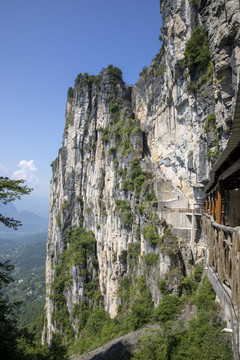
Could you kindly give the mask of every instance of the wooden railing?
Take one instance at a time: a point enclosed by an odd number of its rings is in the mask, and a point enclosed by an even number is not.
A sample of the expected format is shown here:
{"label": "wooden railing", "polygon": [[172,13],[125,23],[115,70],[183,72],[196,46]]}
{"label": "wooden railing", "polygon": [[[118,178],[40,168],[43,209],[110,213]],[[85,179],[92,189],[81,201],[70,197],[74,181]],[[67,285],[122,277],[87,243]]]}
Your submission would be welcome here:
{"label": "wooden railing", "polygon": [[209,264],[217,274],[219,279],[229,293],[232,300],[232,302],[238,313],[240,304],[240,227],[234,228],[218,224],[210,215],[203,214],[202,219],[202,230],[208,240],[209,252]]}

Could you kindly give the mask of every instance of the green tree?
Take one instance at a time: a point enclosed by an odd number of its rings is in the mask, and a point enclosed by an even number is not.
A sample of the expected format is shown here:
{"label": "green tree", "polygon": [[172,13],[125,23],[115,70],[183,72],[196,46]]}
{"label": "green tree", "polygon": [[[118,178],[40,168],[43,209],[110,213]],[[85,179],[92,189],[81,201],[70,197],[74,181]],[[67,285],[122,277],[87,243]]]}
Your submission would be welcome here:
{"label": "green tree", "polygon": [[14,280],[12,278],[9,273],[13,270],[14,266],[10,264],[7,260],[6,262],[0,262],[0,351],[3,360],[8,359],[16,359],[16,353],[18,330],[16,324],[16,319],[14,314],[15,306],[17,304],[9,304],[7,298],[3,296],[2,291],[3,287],[7,285]]}
{"label": "green tree", "polygon": [[[19,355],[17,349],[17,339],[20,334],[17,326],[16,313],[17,303],[10,304],[7,298],[3,293],[3,288],[13,281],[13,279],[10,274],[14,267],[7,261],[3,262],[0,262],[0,351],[2,359],[19,359]],[[29,194],[32,190],[32,189],[23,184],[24,180],[12,180],[6,177],[0,177],[0,202],[5,205],[9,202],[20,199],[22,195]],[[12,218],[6,217],[0,214],[0,221],[6,226],[15,229],[22,223]]]}
{"label": "green tree", "polygon": [[[28,187],[27,185],[22,185],[24,184],[24,180],[12,180],[7,177],[0,177],[0,203],[4,204],[4,205],[17,199],[21,199],[22,195],[26,195],[31,193],[30,192],[34,189]],[[0,212],[0,222],[1,222],[6,226],[10,228],[17,229],[17,227],[22,225],[21,222],[12,218],[3,216]]]}

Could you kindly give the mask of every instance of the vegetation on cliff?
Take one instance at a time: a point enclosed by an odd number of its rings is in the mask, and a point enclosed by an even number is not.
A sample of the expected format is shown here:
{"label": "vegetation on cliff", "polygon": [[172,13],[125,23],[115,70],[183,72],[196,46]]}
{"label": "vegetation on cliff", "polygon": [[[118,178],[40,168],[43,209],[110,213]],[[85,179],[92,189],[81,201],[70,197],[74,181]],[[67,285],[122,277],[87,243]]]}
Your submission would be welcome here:
{"label": "vegetation on cliff", "polygon": [[[161,329],[157,332],[155,332],[142,338],[141,343],[141,349],[133,356],[132,360],[141,360],[145,359],[154,360],[176,360],[191,359],[202,360],[217,359],[232,360],[233,356],[231,344],[231,339],[228,334],[223,334],[222,331],[224,324],[219,320],[218,313],[218,307],[215,301],[215,294],[208,279],[204,276],[201,286],[197,290],[193,290],[198,285],[191,280],[192,291],[190,296],[185,296],[181,299],[165,296],[160,303],[156,311],[159,320],[161,320]],[[184,307],[184,304],[191,303],[197,307],[197,315],[193,317],[189,320],[188,325],[184,324],[184,318],[181,317],[173,322],[173,315],[179,313],[180,302]]]}
{"label": "vegetation on cliff", "polygon": [[[111,163],[117,179],[112,197],[104,200],[104,194],[102,189],[98,201],[100,213],[106,217],[107,209],[113,208],[120,221],[120,228],[133,233],[133,242],[128,244],[122,260],[128,270],[119,282],[118,293],[119,304],[116,317],[112,320],[103,307],[104,285],[101,294],[96,257],[96,241],[93,234],[80,227],[71,228],[66,235],[65,250],[61,255],[54,269],[55,273],[51,289],[51,299],[53,306],[52,319],[56,332],[60,334],[64,343],[72,354],[87,352],[123,334],[138,329],[147,324],[157,322],[161,323],[161,331],[153,338],[155,343],[148,340],[134,357],[141,359],[152,351],[156,359],[157,353],[162,352],[163,359],[170,359],[177,347],[184,353],[190,338],[198,338],[197,329],[193,320],[186,326],[173,325],[188,303],[199,305],[194,297],[201,278],[199,267],[190,277],[186,277],[177,239],[165,223],[161,223],[156,213],[157,198],[152,181],[152,174],[142,170],[139,158],[133,156],[136,149],[134,144],[137,136],[142,137],[139,120],[134,118],[118,93],[122,80],[121,70],[110,66],[99,76],[105,77],[104,84],[111,87],[111,94],[106,100],[108,117],[108,121],[105,127],[95,128],[102,148],[102,158]],[[195,72],[204,73],[203,63],[210,63],[206,48],[204,54],[194,53],[191,42],[186,51],[185,58],[190,77],[194,77]],[[159,265],[161,257],[167,257],[171,265],[164,278],[157,277],[157,290],[162,297],[155,309],[149,286],[151,275]],[[96,79],[86,74],[80,74],[76,79],[75,90],[81,91],[85,88],[92,89]],[[81,283],[82,294],[78,303],[70,304],[73,282]],[[58,216],[62,215],[63,220],[69,209],[69,203],[65,200],[60,203]],[[155,59],[155,70],[160,66],[163,52]],[[107,265],[118,260],[116,253],[106,260]],[[201,29],[197,29],[195,38],[206,39]],[[95,140],[91,147],[91,153],[95,159],[97,145]],[[213,340],[216,332],[221,339],[219,323],[214,334],[208,331]],[[147,252],[141,254],[141,241],[147,244]],[[92,207],[87,203],[86,214],[92,216]],[[100,182],[105,183],[105,168]],[[202,318],[196,317],[196,322],[201,324]],[[100,230],[102,224],[97,223],[96,229]],[[134,226],[136,217],[139,225]],[[214,323],[208,325],[214,328]],[[196,42],[194,36],[191,41]],[[208,128],[212,127],[209,121]],[[108,250],[113,252],[109,245]],[[188,325],[191,331],[186,330]]]}
{"label": "vegetation on cliff", "polygon": [[53,283],[51,287],[51,298],[53,302],[54,308],[52,315],[53,321],[57,329],[64,334],[63,339],[70,341],[74,336],[74,330],[71,323],[65,295],[67,291],[71,291],[71,287],[73,282],[73,276],[70,270],[76,267],[79,274],[79,281],[84,282],[86,288],[85,292],[85,296],[80,304],[75,304],[72,316],[74,322],[77,323],[77,328],[79,332],[85,325],[92,309],[93,305],[97,305],[100,301],[100,297],[98,290],[98,282],[90,276],[92,275],[88,270],[88,266],[92,265],[97,271],[98,265],[96,258],[96,254],[95,245],[96,241],[92,231],[85,231],[82,227],[77,227],[68,231],[67,236],[68,247],[62,254],[59,260],[59,264],[55,268],[55,274]]}
{"label": "vegetation on cliff", "polygon": [[196,93],[202,84],[206,82],[212,82],[213,74],[213,64],[211,60],[208,39],[206,35],[202,26],[198,25],[193,31],[190,38],[187,42],[184,54],[184,63],[183,63],[187,70],[185,76],[190,75],[190,81],[188,84],[187,89],[189,93]]}
{"label": "vegetation on cliff", "polygon": [[[207,172],[199,179],[200,170],[207,168],[205,159],[200,165],[200,150],[193,156],[196,147],[190,138],[192,134],[207,159],[214,160],[213,146],[206,151],[209,141],[208,133],[216,136],[214,143],[218,143],[213,105],[198,106],[199,97],[210,93],[208,102],[212,101],[213,64],[211,60],[208,39],[203,26],[196,25],[192,17],[188,25],[196,26],[189,39],[189,27],[173,18],[172,30],[163,29],[163,41],[172,41],[170,49],[164,49],[164,44],[149,68],[144,67],[140,75],[138,94],[130,99],[135,90],[123,83],[121,70],[111,65],[95,77],[87,73],[78,75],[73,88],[69,88],[66,122],[64,136],[63,151],[59,158],[62,165],[59,176],[55,170],[59,200],[52,210],[58,226],[53,225],[54,241],[49,241],[59,255],[53,254],[51,294],[48,309],[53,308],[48,314],[48,336],[52,325],[55,332],[60,334],[70,353],[84,353],[125,333],[138,329],[147,324],[158,322],[162,330],[143,340],[138,353],[132,355],[134,359],[173,359],[198,358],[203,354],[203,358],[220,358],[221,351],[224,359],[230,359],[232,355],[227,337],[222,334],[214,292],[205,278],[200,285],[202,273],[198,266],[188,278],[185,273],[191,271],[194,262],[185,238],[187,227],[181,228],[182,244],[173,234],[161,213],[170,209],[171,197],[178,197],[178,179],[184,200],[191,197],[185,191],[206,180]],[[182,144],[178,143],[178,152],[171,138],[168,143],[169,151],[160,151],[162,132],[169,138],[181,124]],[[162,164],[166,168],[162,180],[164,184],[166,174],[175,177],[174,194],[169,181],[166,199],[160,194],[163,187],[159,180]],[[176,43],[179,52],[174,59],[174,38],[177,34],[178,40],[188,37],[183,60],[183,47]],[[189,131],[191,163],[186,164],[185,124]],[[189,322],[184,312],[188,306],[197,310]],[[154,121],[167,118],[162,128]],[[81,197],[81,205],[71,202],[77,196]],[[191,9],[196,9],[197,1],[191,0]],[[214,344],[208,352],[212,342],[221,344],[218,349]],[[57,251],[60,242],[65,251]],[[93,234],[85,229],[95,230],[96,242]],[[108,313],[114,315],[117,308],[117,315],[112,320]],[[100,271],[96,259],[96,253],[99,257]],[[184,94],[184,89],[195,95]],[[200,115],[203,119],[199,126],[198,119]],[[170,60],[175,64],[172,68],[169,64]],[[181,230],[175,226],[175,234]],[[186,246],[181,254],[180,246]],[[149,156],[154,160],[150,166]],[[196,124],[196,139],[193,129]],[[174,206],[169,211],[177,210]],[[177,92],[175,86],[176,81],[178,85]],[[66,228],[71,229],[67,235]]]}
{"label": "vegetation on cliff", "polygon": [[190,76],[193,76],[197,68],[201,72],[206,70],[210,61],[210,54],[207,36],[206,35],[202,26],[197,26],[193,31],[190,38],[186,44],[186,48],[184,54],[184,66],[186,66],[189,72]]}
{"label": "vegetation on cliff", "polygon": [[[81,333],[81,337],[77,340],[71,348],[71,354],[81,354],[96,348],[109,341],[126,333],[140,328],[144,325],[158,321],[160,325],[160,330],[155,330],[149,335],[144,336],[136,349],[131,349],[132,355],[130,356],[129,348],[127,358],[135,360],[150,359],[154,360],[185,359],[216,359],[233,360],[233,355],[229,335],[221,332],[224,325],[219,319],[218,314],[218,306],[215,300],[215,294],[210,283],[205,276],[201,282],[202,267],[197,266],[192,274],[184,279],[183,284],[185,290],[181,298],[174,295],[166,294],[160,301],[155,310],[154,308],[150,293],[146,285],[144,276],[140,276],[136,281],[135,285],[132,284],[132,280],[129,276],[125,276],[120,282],[119,295],[123,304],[119,307],[117,317],[113,319],[100,307],[95,307],[92,311]],[[189,308],[197,308],[197,315],[194,310],[192,316],[188,315]]]}

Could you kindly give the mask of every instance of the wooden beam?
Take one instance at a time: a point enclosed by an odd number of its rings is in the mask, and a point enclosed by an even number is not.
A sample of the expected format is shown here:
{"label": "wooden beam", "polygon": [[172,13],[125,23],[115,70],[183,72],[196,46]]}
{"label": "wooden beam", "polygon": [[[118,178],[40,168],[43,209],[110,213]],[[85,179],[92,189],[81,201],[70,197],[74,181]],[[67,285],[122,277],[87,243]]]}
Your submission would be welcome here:
{"label": "wooden beam", "polygon": [[236,162],[231,163],[234,165],[229,166],[221,175],[219,178],[219,180],[224,180],[228,177],[232,175],[232,174],[240,169],[240,160],[239,160]]}

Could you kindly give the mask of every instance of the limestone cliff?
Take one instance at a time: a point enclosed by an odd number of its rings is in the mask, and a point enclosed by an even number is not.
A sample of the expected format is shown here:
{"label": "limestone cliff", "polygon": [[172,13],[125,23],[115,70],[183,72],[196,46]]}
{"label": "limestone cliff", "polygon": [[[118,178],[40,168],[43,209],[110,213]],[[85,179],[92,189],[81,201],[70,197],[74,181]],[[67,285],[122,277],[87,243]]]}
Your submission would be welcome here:
{"label": "limestone cliff", "polygon": [[121,71],[111,65],[98,76],[78,75],[74,88],[69,88],[66,110],[66,120],[62,146],[56,159],[52,164],[53,171],[50,194],[50,217],[48,237],[46,274],[47,290],[45,335],[48,342],[52,332],[68,328],[70,333],[78,332],[82,306],[85,301],[89,305],[102,304],[113,318],[117,313],[118,305],[124,305],[119,290],[122,278],[129,278],[133,284],[143,275],[155,305],[166,291],[177,294],[181,292],[181,281],[191,268],[198,255],[193,246],[199,240],[201,227],[197,217],[190,212],[200,207],[204,200],[203,187],[207,182],[210,167],[225,146],[230,133],[239,77],[239,4],[237,0],[201,0],[160,0],[163,24],[162,31],[163,44],[149,68],[143,70],[136,86],[127,86],[122,80]]}

